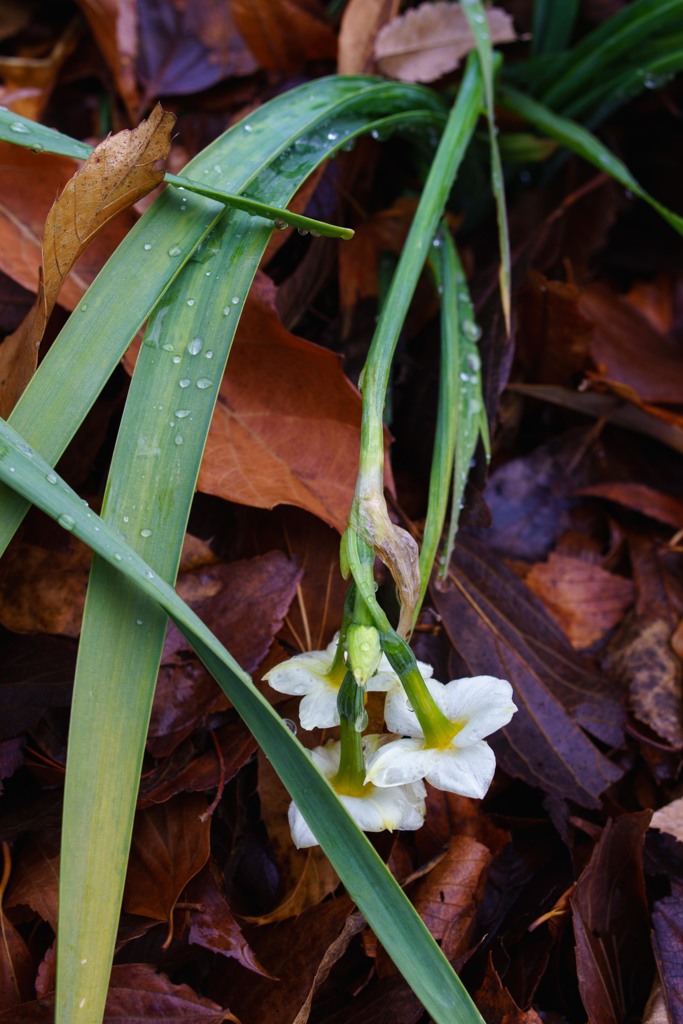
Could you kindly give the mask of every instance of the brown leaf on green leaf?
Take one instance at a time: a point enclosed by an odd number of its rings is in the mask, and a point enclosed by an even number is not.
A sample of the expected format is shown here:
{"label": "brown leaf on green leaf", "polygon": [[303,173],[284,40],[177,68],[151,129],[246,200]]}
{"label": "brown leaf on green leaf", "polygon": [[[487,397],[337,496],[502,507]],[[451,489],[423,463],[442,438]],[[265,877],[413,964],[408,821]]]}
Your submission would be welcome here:
{"label": "brown leaf on green leaf", "polygon": [[124,912],[159,921],[171,922],[176,902],[187,884],[205,865],[209,857],[210,819],[200,820],[207,808],[207,802],[204,796],[184,794],[164,803],[139,812],[136,817],[123,901]]}
{"label": "brown leaf on green leaf", "polygon": [[575,938],[579,986],[588,1019],[599,1024],[619,1024],[627,1019],[640,1020],[651,987],[654,965],[649,939],[649,914],[643,871],[643,842],[652,813],[643,811],[608,821],[571,898]]}
{"label": "brown leaf on green leaf", "polygon": [[618,745],[622,734],[623,709],[606,679],[591,671],[573,651],[557,626],[551,621],[528,589],[493,554],[461,533],[447,589],[432,588],[434,602],[449,636],[471,675],[488,674],[511,681],[519,710],[509,725],[493,738],[493,745],[505,770],[563,799],[572,799],[583,806],[598,807],[600,795],[623,771],[607,759],[581,730],[585,729],[603,741]]}

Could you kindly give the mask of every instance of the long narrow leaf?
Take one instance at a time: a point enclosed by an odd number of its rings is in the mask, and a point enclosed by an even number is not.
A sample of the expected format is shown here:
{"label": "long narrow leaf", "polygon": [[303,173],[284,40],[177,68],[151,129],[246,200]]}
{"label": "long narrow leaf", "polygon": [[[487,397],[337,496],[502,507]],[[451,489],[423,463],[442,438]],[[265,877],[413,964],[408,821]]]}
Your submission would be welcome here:
{"label": "long narrow leaf", "polygon": [[299,742],[219,642],[165,581],[103,520],[84,507],[77,495],[59,478],[53,481],[53,471],[5,421],[0,420],[0,479],[85,542],[147,597],[157,602],[185,634],[253,732],[320,841],[322,847],[373,930],[437,1024],[481,1024],[482,1019],[449,964],[401,890],[363,834],[359,830],[324,777],[317,770]]}
{"label": "long narrow leaf", "polygon": [[502,307],[508,334],[510,330],[511,302],[511,258],[503,173],[495,121],[494,98],[494,57],[484,5],[480,0],[463,0],[462,5],[468,24],[475,40],[476,50],[481,66],[484,85],[484,93],[489,134],[489,146],[492,190],[496,206],[498,229],[500,261],[499,280]]}
{"label": "long narrow leaf", "polygon": [[619,159],[591,133],[580,125],[556,114],[543,105],[515,90],[505,85],[499,96],[499,102],[578,155],[582,157],[601,171],[606,173],[647,203],[679,234],[683,234],[683,218],[660,203],[642,188],[623,162]]}

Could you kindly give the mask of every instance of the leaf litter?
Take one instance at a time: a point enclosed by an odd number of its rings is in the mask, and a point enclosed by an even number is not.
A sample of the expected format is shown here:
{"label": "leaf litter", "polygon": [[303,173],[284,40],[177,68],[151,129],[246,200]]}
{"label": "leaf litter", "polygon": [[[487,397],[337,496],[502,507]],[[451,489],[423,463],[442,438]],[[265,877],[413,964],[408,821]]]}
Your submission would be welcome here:
{"label": "leaf litter", "polygon": [[[495,228],[475,204],[455,194],[450,219],[480,312],[487,412],[496,426],[492,472],[477,455],[449,580],[433,587],[414,639],[443,679],[486,672],[512,679],[520,711],[495,742],[500,769],[484,803],[430,790],[423,830],[373,840],[459,971],[487,1021],[655,1020],[646,1005],[652,992],[674,1022],[681,1019],[683,943],[680,778],[683,637],[682,492],[676,447],[680,418],[681,275],[670,238],[657,254],[648,248],[631,203],[574,160],[551,182],[515,180],[510,185],[515,331],[509,340],[490,301],[496,266]],[[338,538],[352,498],[361,402],[346,373],[370,340],[386,267],[400,250],[414,205],[414,180],[390,147],[370,143],[338,156],[300,199],[342,209],[358,233],[336,262],[318,257],[322,240],[281,233],[246,304],[202,468],[180,588],[255,678],[295,652],[326,647],[339,621],[345,587],[337,572]],[[286,794],[248,733],[174,628],[168,634],[146,753],[125,909],[106,1018],[262,1022],[422,1021],[424,1014],[353,907],[320,851],[297,851],[289,841]],[[75,47],[77,62],[23,75],[56,126],[92,139],[137,122],[160,95],[180,118],[169,160],[190,157],[243,111],[301,76],[333,72],[336,51],[343,69],[429,82],[454,71],[463,53],[455,4],[421,5],[396,18],[396,4],[351,0],[339,26],[318,3],[234,4],[224,25],[214,2],[178,6],[158,32],[157,3],[98,5],[83,1],[88,28]],[[70,692],[88,557],[70,542],[59,546],[30,519],[0,577],[0,635],[3,641],[0,838],[8,842],[9,876],[3,889],[0,1021],[52,1021],[58,830]],[[44,318],[51,303],[75,310],[94,274],[138,215],[130,208],[112,222],[104,211],[133,203],[139,187],[123,173],[108,180],[109,157],[95,169],[86,212],[73,161],[3,147],[0,269],[32,295],[45,262]],[[395,519],[418,534],[424,511],[438,361],[434,342],[438,300],[426,279],[400,344],[388,418],[394,439]],[[120,371],[95,409],[96,427],[64,459],[86,497],[98,508],[111,442],[112,418],[125,398],[127,375]],[[653,91],[609,124],[628,154],[657,126],[670,139],[674,92]],[[167,157],[169,116],[156,139],[133,147],[131,177],[144,164],[145,189],[160,179],[155,160]],[[317,275],[311,303],[290,302],[285,328],[276,311],[304,258]],[[511,43],[531,24],[531,4],[521,2],[513,26],[501,6],[488,9]],[[673,185],[666,162],[652,162],[652,191],[665,196]],[[41,238],[51,202],[68,186],[46,237],[55,243],[44,260]],[[67,26],[45,22],[46,53],[57,52]],[[9,337],[0,346],[2,377],[15,362]],[[295,721],[296,702],[271,694],[284,718]],[[23,53],[21,20],[5,41]],[[604,19],[603,5],[586,5],[586,18]],[[80,240],[103,230],[82,255]],[[7,379],[8,404],[21,388]]]}

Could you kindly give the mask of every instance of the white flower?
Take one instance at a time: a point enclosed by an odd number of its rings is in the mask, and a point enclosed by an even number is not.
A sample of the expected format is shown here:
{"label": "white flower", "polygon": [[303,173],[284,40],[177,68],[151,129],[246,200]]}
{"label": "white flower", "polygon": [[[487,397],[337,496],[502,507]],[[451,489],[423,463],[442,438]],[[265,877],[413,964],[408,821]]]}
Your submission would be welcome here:
{"label": "white flower", "polygon": [[[303,729],[332,728],[341,724],[337,705],[337,697],[344,673],[332,676],[331,672],[338,644],[338,634],[325,650],[306,652],[295,656],[271,669],[263,677],[275,691],[302,697],[299,709],[299,718]],[[373,676],[367,683],[367,690],[387,690],[393,683],[383,676]]]}
{"label": "white flower", "polygon": [[450,740],[442,746],[428,746],[416,715],[410,707],[404,691],[394,687],[389,691],[385,705],[385,719],[389,730],[404,737],[385,744],[368,758],[366,780],[381,788],[412,783],[423,778],[437,788],[470,797],[481,798],[486,794],[495,770],[495,756],[484,738],[508,723],[517,709],[512,699],[512,688],[507,681],[488,676],[453,680],[444,685],[430,678],[425,683],[437,706],[457,730]]}
{"label": "white flower", "polygon": [[[420,780],[412,783],[384,788],[379,788],[372,784],[366,784],[361,796],[352,796],[342,793],[338,794],[341,801],[362,830],[369,832],[401,830],[414,830],[422,826],[426,810],[425,799],[427,790]],[[339,770],[341,744],[337,741],[332,741],[309,752],[318,769],[331,781]],[[291,833],[295,845],[299,848],[315,846],[318,842],[296,805],[291,803],[288,814]],[[389,738],[383,735],[370,735],[363,738],[364,753],[371,755]]]}

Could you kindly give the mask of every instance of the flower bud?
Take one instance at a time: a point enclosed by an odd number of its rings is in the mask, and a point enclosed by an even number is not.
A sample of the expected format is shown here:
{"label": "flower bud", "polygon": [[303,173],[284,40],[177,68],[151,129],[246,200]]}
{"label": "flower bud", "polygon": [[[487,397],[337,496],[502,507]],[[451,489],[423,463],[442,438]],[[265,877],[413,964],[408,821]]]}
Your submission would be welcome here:
{"label": "flower bud", "polygon": [[370,678],[374,675],[378,667],[382,653],[378,631],[375,627],[352,623],[349,627],[347,640],[348,644],[348,658],[353,675],[358,685],[365,686]]}

